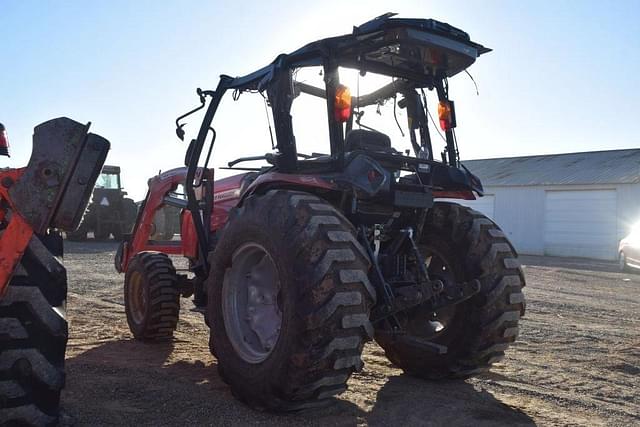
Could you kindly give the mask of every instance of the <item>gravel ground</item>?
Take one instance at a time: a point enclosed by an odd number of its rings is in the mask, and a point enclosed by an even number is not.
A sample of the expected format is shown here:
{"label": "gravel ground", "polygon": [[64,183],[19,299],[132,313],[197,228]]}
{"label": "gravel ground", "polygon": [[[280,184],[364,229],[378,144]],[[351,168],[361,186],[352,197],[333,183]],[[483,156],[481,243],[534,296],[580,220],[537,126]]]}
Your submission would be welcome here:
{"label": "gravel ground", "polygon": [[616,265],[604,262],[538,257],[522,257],[527,280],[527,313],[521,324],[521,335],[502,362],[495,365],[491,373],[465,381],[426,382],[406,376],[387,361],[379,347],[369,343],[364,352],[365,369],[351,378],[348,390],[339,397],[331,407],[283,416],[254,411],[235,400],[215,369],[216,362],[207,349],[208,331],[200,314],[190,311],[191,301],[183,300],[179,325],[173,341],[165,344],[144,344],[133,340],[126,323],[122,292],[123,277],[113,269],[114,243],[68,243],[65,260],[69,277],[69,298],[70,338],[67,353],[67,385],[62,397],[63,425],[362,425],[636,425],[640,422],[640,275],[617,272]]}

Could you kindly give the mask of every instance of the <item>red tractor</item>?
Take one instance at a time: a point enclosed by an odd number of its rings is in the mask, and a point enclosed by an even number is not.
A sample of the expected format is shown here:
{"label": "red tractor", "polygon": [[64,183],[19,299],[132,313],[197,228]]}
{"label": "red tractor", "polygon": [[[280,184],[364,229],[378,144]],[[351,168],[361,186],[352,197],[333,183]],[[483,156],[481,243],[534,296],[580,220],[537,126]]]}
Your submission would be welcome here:
{"label": "red tractor", "polygon": [[[62,263],[63,245],[60,231],[72,231],[77,228],[109,149],[109,143],[101,137],[87,132],[89,125],[83,125],[67,118],[58,118],[39,125],[34,129],[32,154],[27,167],[18,169],[5,169],[0,172],[0,425],[57,425],[60,393],[64,385],[64,360],[68,333],[65,315],[67,286],[66,271]],[[0,126],[0,154],[9,155],[4,127]]]}
{"label": "red tractor", "polygon": [[[363,367],[361,355],[365,342],[373,338],[385,351],[390,361],[410,374],[426,379],[463,378],[488,370],[517,337],[519,319],[525,312],[524,279],[514,248],[497,225],[480,213],[444,199],[473,199],[484,192],[481,183],[459,160],[455,132],[456,120],[454,104],[449,97],[448,79],[464,70],[489,49],[470,40],[468,33],[434,20],[393,18],[389,13],[355,28],[351,34],[315,41],[244,77],[222,76],[215,90],[197,90],[202,105],[176,120],[178,137],[184,138],[183,118],[207,106],[200,130],[187,149],[184,168],[171,170],[150,180],[148,195],[143,203],[132,235],[119,247],[115,267],[125,275],[126,316],[135,338],[146,340],[171,338],[179,318],[180,296],[195,295],[194,302],[202,308],[211,331],[209,344],[221,375],[238,398],[253,407],[283,412],[323,404],[344,390],[351,374]],[[223,96],[232,91],[234,101],[243,93],[262,94],[271,110],[275,132],[273,151],[261,156],[238,158],[227,165],[244,173],[215,181],[209,163],[216,136],[212,123]],[[322,103],[328,130],[328,153],[299,153],[293,130],[292,106],[305,96]],[[181,208],[181,241],[157,242],[150,239],[155,211],[167,205]],[[362,122],[370,116],[382,126],[386,122],[399,127],[404,138],[392,138]],[[182,255],[188,259],[190,274],[178,274],[169,255]],[[308,68],[323,79],[324,87],[313,86],[299,76]],[[437,131],[444,140],[444,150],[436,161],[432,140]],[[354,69],[356,96],[340,80]],[[386,83],[361,96],[367,77]],[[440,132],[435,126],[428,104],[436,102]],[[266,162],[256,167],[235,167],[239,162]],[[396,111],[406,115],[406,126],[400,126]],[[385,116],[381,110],[392,105],[394,112]]]}

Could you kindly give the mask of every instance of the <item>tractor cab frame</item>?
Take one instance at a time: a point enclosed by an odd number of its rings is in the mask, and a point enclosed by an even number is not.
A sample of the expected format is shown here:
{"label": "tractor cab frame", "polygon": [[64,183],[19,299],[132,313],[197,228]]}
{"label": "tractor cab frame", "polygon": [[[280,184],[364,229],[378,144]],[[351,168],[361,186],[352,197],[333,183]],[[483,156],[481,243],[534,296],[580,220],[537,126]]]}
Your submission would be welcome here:
{"label": "tractor cab frame", "polygon": [[[448,24],[430,19],[412,19],[392,18],[396,14],[388,13],[354,28],[351,34],[314,41],[289,54],[281,54],[271,64],[243,77],[222,76],[215,90],[197,90],[201,105],[176,119],[178,137],[184,139],[183,119],[206,107],[206,111],[196,138],[191,141],[185,157],[187,208],[191,211],[200,253],[198,272],[208,272],[207,254],[211,248],[212,233],[205,226],[211,218],[212,204],[196,196],[196,188],[201,186],[215,192],[212,181],[205,178],[216,136],[212,123],[222,99],[230,91],[238,93],[247,91],[265,93],[272,111],[276,139],[275,152],[264,157],[272,166],[267,172],[281,174],[262,181],[281,179],[284,174],[339,174],[345,170],[346,156],[352,158],[363,152],[385,166],[416,173],[420,182],[431,185],[439,197],[474,199],[473,191],[483,195],[481,181],[460,164],[455,135],[455,111],[448,95],[448,78],[462,72],[480,56],[492,50],[470,40],[467,33]],[[397,92],[403,95],[411,129],[410,135],[414,156],[386,150],[370,150],[367,144],[352,144],[350,153],[344,139],[353,131],[354,110],[396,96]],[[292,125],[291,106],[294,99],[301,92],[326,99],[331,154],[324,156],[300,160]],[[346,94],[348,114],[340,118],[341,100],[345,98],[344,86],[340,84],[339,67],[357,69],[362,75],[371,72],[393,77],[392,82],[369,94],[357,97]],[[441,154],[441,161],[435,160],[423,103],[419,93],[421,89],[435,90],[439,101],[438,109],[447,147]],[[293,80],[294,69],[322,66],[325,88],[319,88]],[[203,165],[200,159],[204,150],[206,154]],[[255,160],[259,157],[238,160]]]}

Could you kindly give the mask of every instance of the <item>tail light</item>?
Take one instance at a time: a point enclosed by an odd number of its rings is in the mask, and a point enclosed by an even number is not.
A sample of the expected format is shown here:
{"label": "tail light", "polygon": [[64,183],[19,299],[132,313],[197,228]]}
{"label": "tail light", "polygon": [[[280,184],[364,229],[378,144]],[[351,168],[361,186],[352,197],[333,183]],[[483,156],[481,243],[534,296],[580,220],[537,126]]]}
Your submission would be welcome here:
{"label": "tail light", "polygon": [[449,100],[439,101],[438,108],[438,113],[440,125],[441,129],[445,131],[449,130],[456,127],[455,111],[454,106],[454,102]]}
{"label": "tail light", "polygon": [[351,114],[351,96],[349,88],[341,84],[337,86],[334,104],[334,108],[335,118],[339,123],[343,123],[347,121]]}
{"label": "tail light", "polygon": [[4,155],[5,156],[10,157],[9,152],[9,144],[7,135],[5,127],[0,122],[0,155]]}

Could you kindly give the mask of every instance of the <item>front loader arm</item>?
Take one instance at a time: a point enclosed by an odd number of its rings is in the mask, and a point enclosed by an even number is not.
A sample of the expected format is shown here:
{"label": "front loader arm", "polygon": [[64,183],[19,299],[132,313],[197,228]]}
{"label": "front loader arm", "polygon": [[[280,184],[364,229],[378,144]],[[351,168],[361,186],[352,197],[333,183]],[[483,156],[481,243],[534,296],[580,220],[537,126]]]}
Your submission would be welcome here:
{"label": "front loader arm", "polygon": [[34,129],[32,156],[26,168],[4,170],[0,176],[0,298],[3,294],[14,272],[34,234],[45,234],[48,230],[53,228],[65,231],[73,231],[78,227],[95,183],[104,163],[110,145],[107,140],[97,135],[88,133],[89,125],[84,125],[67,118],[58,118],[45,122]]}
{"label": "front loader arm", "polygon": [[168,194],[180,184],[184,184],[187,173],[187,168],[183,167],[166,171],[150,179],[149,181],[147,194],[140,207],[131,235],[121,243],[116,254],[115,265],[116,270],[121,273],[127,271],[129,262],[133,256],[142,251],[158,251],[178,255],[182,254],[181,246],[154,243],[150,244],[150,238],[152,234],[154,218],[159,210],[167,204]]}
{"label": "front loader arm", "polygon": [[0,173],[0,223],[5,227],[0,236],[0,297],[2,296],[7,285],[16,267],[28,245],[33,235],[33,229],[15,209],[11,201],[6,185],[15,182],[21,176],[24,169],[10,169]]}

